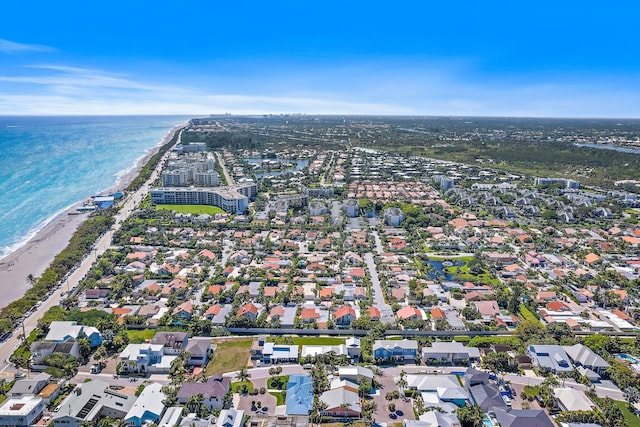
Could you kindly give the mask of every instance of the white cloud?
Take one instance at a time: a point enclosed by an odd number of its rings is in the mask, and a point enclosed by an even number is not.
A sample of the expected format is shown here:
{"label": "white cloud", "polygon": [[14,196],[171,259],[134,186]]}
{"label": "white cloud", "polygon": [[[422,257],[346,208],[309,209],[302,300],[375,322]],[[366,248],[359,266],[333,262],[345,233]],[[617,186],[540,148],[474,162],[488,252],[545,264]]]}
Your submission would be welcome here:
{"label": "white cloud", "polygon": [[[185,79],[185,85],[155,83],[101,70],[46,64],[22,68],[29,71],[18,75],[0,75],[0,114],[64,115],[83,114],[201,114],[220,113],[243,114],[282,113],[337,114],[440,115],[570,117],[631,117],[640,115],[637,90],[622,89],[605,85],[598,81],[519,83],[469,81],[441,70],[397,70],[387,73],[380,69],[370,73],[365,70],[349,73],[336,69],[308,75],[295,82],[285,74],[268,81],[257,76],[218,80],[213,75],[206,79]],[[220,85],[216,90],[202,86],[205,80],[212,85]],[[349,74],[345,80],[340,77]]]}
{"label": "white cloud", "polygon": [[56,50],[51,47],[43,45],[33,44],[26,44],[15,42],[8,40],[4,39],[0,39],[0,52],[7,53],[35,52],[48,52]]}

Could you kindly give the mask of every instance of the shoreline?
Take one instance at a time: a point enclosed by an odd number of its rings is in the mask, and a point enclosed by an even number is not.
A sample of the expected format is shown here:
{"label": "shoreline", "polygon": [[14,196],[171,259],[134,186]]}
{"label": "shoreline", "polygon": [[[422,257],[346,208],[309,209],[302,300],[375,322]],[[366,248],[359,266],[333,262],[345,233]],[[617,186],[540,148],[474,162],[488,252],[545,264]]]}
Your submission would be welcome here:
{"label": "shoreline", "polygon": [[[39,277],[61,251],[65,249],[79,225],[88,217],[89,213],[71,214],[91,195],[87,195],[84,199],[79,201],[45,221],[27,241],[15,250],[0,259],[0,281],[2,288],[2,298],[0,302],[0,309],[23,296],[32,285],[28,280],[28,276]],[[153,155],[172,139],[177,131],[186,124],[181,124],[173,127],[165,134],[157,145],[146,150],[145,154],[134,161],[133,166],[125,172],[116,174],[116,183],[99,193],[110,193],[123,190],[134,180]]]}

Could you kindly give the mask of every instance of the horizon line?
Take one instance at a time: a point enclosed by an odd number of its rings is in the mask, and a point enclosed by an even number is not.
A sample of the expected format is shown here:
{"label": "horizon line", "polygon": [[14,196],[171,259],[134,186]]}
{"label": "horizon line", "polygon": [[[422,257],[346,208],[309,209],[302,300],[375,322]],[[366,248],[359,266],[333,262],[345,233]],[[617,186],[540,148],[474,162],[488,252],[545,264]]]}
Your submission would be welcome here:
{"label": "horizon line", "polygon": [[468,115],[446,114],[364,114],[350,113],[346,114],[334,113],[257,113],[235,114],[220,113],[214,114],[188,114],[180,113],[170,114],[165,114],[13,114],[9,115],[5,114],[0,114],[0,118],[9,117],[165,117],[180,116],[194,118],[233,117],[248,117],[281,116],[312,117],[377,117],[400,118],[463,118],[486,119],[498,118],[503,119],[536,119],[559,120],[640,120],[640,116],[636,117],[580,116],[532,116],[486,115]]}

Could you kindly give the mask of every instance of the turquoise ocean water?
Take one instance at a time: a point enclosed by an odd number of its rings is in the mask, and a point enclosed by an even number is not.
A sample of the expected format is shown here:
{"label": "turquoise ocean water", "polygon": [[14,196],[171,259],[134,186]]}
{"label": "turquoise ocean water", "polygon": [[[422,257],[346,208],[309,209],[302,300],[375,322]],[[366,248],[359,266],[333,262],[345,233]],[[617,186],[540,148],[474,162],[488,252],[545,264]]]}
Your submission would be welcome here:
{"label": "turquoise ocean water", "polygon": [[172,127],[186,122],[190,117],[174,116],[79,117],[14,117],[0,116],[0,224],[0,258],[16,250],[58,214],[73,204],[113,187],[149,150],[161,143],[162,139]]}

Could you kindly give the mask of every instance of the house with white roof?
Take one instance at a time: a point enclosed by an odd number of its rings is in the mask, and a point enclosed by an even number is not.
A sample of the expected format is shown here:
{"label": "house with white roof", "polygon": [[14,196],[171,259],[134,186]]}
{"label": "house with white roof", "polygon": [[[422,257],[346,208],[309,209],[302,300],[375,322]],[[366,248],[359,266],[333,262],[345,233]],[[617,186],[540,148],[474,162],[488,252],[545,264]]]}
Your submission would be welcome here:
{"label": "house with white roof", "polygon": [[49,332],[43,341],[55,342],[59,343],[69,341],[71,340],[76,341],[80,338],[88,338],[91,347],[97,347],[103,342],[99,331],[94,327],[79,325],[74,321],[52,321],[49,327]]}
{"label": "house with white roof", "polygon": [[119,356],[120,366],[120,372],[151,373],[168,373],[171,367],[171,363],[179,356],[171,355],[164,355],[163,351],[164,347],[162,344],[128,344]]}
{"label": "house with white roof", "polygon": [[30,426],[36,423],[43,413],[45,406],[43,399],[30,395],[25,395],[20,397],[12,397],[3,402],[0,408],[0,426]]}
{"label": "house with white roof", "polygon": [[572,346],[563,346],[563,348],[566,353],[571,359],[576,366],[588,369],[600,375],[604,374],[605,370],[610,366],[603,358],[589,348],[581,344],[576,344]]}
{"label": "house with white roof", "polygon": [[539,369],[557,374],[561,372],[572,372],[574,367],[570,361],[568,356],[562,346],[556,345],[529,345],[528,350],[533,363],[539,367]]}
{"label": "house with white roof", "polygon": [[242,427],[244,424],[244,410],[237,410],[233,408],[221,410],[216,423],[216,427]]}
{"label": "house with white roof", "polygon": [[432,359],[441,363],[454,364],[467,363],[479,360],[480,356],[479,349],[475,347],[469,347],[465,346],[461,343],[453,341],[454,342],[434,342],[428,347],[424,347],[422,351],[422,358],[427,365]]}
{"label": "house with white roof", "polygon": [[265,363],[276,363],[297,362],[299,357],[297,345],[290,345],[278,344],[271,342],[265,342],[262,351],[262,358]]}
{"label": "house with white roof", "polygon": [[162,385],[158,383],[153,383],[146,386],[124,418],[126,425],[131,426],[140,427],[148,423],[158,423],[161,419],[165,409],[163,401],[166,397],[162,390]]}
{"label": "house with white roof", "polygon": [[109,389],[108,384],[99,380],[94,380],[89,382],[77,385],[75,390],[60,404],[60,410],[56,412],[52,419],[54,427],[79,427],[85,422],[96,426],[99,418],[108,417],[115,419],[123,419],[136,401],[136,397],[132,395],[123,394],[113,390]]}
{"label": "house with white roof", "polygon": [[433,406],[442,408],[446,412],[452,412],[459,407],[464,406],[469,399],[469,393],[463,388],[455,375],[413,375],[411,374],[406,376],[407,385],[407,389],[419,391],[426,406]]}
{"label": "house with white roof", "polygon": [[595,406],[593,402],[581,391],[568,387],[558,387],[553,390],[553,392],[559,407],[561,411],[592,411]]}
{"label": "house with white roof", "polygon": [[360,366],[342,366],[338,368],[338,376],[340,380],[347,380],[357,385],[359,384],[361,380],[365,380],[372,384],[374,377],[373,371],[371,369]]}

